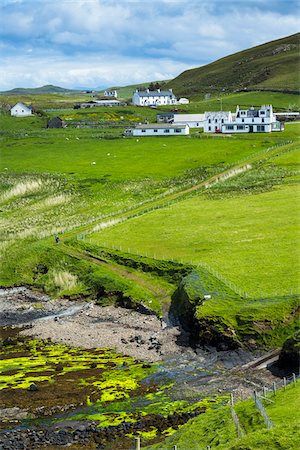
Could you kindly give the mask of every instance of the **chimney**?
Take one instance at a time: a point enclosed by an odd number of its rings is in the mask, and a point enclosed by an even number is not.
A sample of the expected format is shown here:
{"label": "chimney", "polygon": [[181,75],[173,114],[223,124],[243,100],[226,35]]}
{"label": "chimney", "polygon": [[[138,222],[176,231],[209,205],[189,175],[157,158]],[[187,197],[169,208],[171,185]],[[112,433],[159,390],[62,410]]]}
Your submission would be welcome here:
{"label": "chimney", "polygon": [[173,93],[173,89],[171,88],[168,90],[172,93]]}
{"label": "chimney", "polygon": [[157,92],[160,93],[160,89],[158,87]]}
{"label": "chimney", "polygon": [[149,89],[147,89],[146,92],[149,93]]}

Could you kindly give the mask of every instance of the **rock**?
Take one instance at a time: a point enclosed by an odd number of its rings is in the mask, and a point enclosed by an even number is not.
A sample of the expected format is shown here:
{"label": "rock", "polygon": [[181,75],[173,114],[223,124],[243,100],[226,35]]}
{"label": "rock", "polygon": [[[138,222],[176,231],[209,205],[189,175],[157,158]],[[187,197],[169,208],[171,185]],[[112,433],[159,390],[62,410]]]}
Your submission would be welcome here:
{"label": "rock", "polygon": [[97,365],[94,361],[92,364],[91,362],[90,368],[94,369],[97,368]]}
{"label": "rock", "polygon": [[55,366],[55,371],[59,372],[63,371],[64,368],[62,364],[60,363]]}
{"label": "rock", "polygon": [[297,332],[295,335],[285,341],[279,356],[278,365],[279,367],[283,368],[289,372],[299,373],[300,353],[300,332]]}
{"label": "rock", "polygon": [[39,391],[39,390],[38,386],[34,383],[30,384],[30,385],[28,389],[29,391],[34,392]]}

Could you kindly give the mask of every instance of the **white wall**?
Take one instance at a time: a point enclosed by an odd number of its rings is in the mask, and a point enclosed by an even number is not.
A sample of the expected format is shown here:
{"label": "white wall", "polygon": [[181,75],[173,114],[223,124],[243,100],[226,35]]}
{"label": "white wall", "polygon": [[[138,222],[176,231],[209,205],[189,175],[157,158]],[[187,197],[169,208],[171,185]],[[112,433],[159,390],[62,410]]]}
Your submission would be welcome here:
{"label": "white wall", "polygon": [[174,114],[173,124],[185,124],[187,125],[191,128],[203,128],[204,126],[204,114]]}
{"label": "white wall", "polygon": [[[178,135],[176,136],[184,135],[188,135],[189,133],[189,129],[187,125],[185,128],[178,128],[179,132],[176,132],[177,129],[171,128],[156,128],[158,129],[153,128],[149,129],[145,128],[143,132],[142,130],[144,129],[133,129],[133,136],[171,136]],[[158,131],[153,131],[156,130]]]}
{"label": "white wall", "polygon": [[11,116],[21,117],[30,116],[32,115],[32,110],[31,110],[24,106],[20,105],[15,105],[11,110]]}

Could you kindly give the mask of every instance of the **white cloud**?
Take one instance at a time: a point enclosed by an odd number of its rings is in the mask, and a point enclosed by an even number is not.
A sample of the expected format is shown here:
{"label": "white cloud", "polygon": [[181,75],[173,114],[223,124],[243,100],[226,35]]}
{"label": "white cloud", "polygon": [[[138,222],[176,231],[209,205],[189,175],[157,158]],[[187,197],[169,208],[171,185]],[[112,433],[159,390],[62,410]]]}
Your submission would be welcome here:
{"label": "white cloud", "polygon": [[[175,76],[185,69],[208,63],[226,55],[299,31],[300,17],[294,13],[292,0],[283,9],[282,2],[274,0],[250,0],[246,2],[226,0],[226,8],[220,8],[221,3],[217,0],[121,0],[23,0],[1,0],[0,5],[0,51],[6,74],[0,75],[0,89],[8,89],[28,82],[31,86],[43,83],[51,83],[58,84],[64,82],[66,86],[89,84],[93,86],[104,84],[118,84],[158,79],[157,75]],[[20,72],[20,63],[25,73],[25,78]]]}
{"label": "white cloud", "polygon": [[0,72],[0,86],[3,86],[3,90],[18,86],[34,87],[49,84],[61,85],[65,87],[74,86],[84,86],[91,87],[121,85],[136,83],[141,83],[145,81],[159,80],[172,78],[190,67],[183,64],[174,63],[173,60],[163,59],[158,62],[156,59],[144,59],[140,58],[130,61],[121,58],[113,59],[108,56],[101,58],[94,58],[92,64],[89,58],[81,58],[77,62],[70,58],[37,58],[33,57],[20,59],[19,63],[23,69],[22,73],[15,71],[15,65],[12,60],[10,63],[6,62],[7,72]]}

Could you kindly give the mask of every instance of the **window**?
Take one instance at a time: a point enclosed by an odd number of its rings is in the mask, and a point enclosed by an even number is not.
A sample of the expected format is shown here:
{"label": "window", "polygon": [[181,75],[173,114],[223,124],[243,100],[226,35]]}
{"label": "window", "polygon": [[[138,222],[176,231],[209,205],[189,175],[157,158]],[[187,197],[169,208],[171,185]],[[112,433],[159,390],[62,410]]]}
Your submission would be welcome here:
{"label": "window", "polygon": [[211,123],[211,119],[208,119],[208,123]]}
{"label": "window", "polygon": [[263,125],[257,125],[257,131],[260,132],[258,131],[263,132],[265,131],[265,126]]}
{"label": "window", "polygon": [[141,132],[145,133],[147,131],[144,129],[142,129]]}
{"label": "window", "polygon": [[208,129],[208,131],[211,131],[211,126],[209,126]]}
{"label": "window", "polygon": [[217,123],[217,119],[215,119],[215,123]]}
{"label": "window", "polygon": [[156,129],[154,129],[154,132],[158,132],[158,130]]}
{"label": "window", "polygon": [[223,124],[224,123],[224,119],[221,119],[221,123]]}
{"label": "window", "polygon": [[254,118],[252,118],[252,122],[254,123]]}
{"label": "window", "polygon": [[244,126],[242,125],[237,125],[237,130],[244,130]]}
{"label": "window", "polygon": [[174,129],[175,133],[181,133],[181,129],[175,129],[175,131]]}
{"label": "window", "polygon": [[264,118],[262,118],[262,123],[264,123]]}
{"label": "window", "polygon": [[243,124],[244,123],[244,119],[242,119]]}
{"label": "window", "polygon": [[226,129],[227,127],[227,130],[233,130],[234,128],[234,126],[232,125],[227,125]]}
{"label": "window", "polygon": [[165,128],[164,133],[169,133],[171,131],[168,129],[166,129]]}

